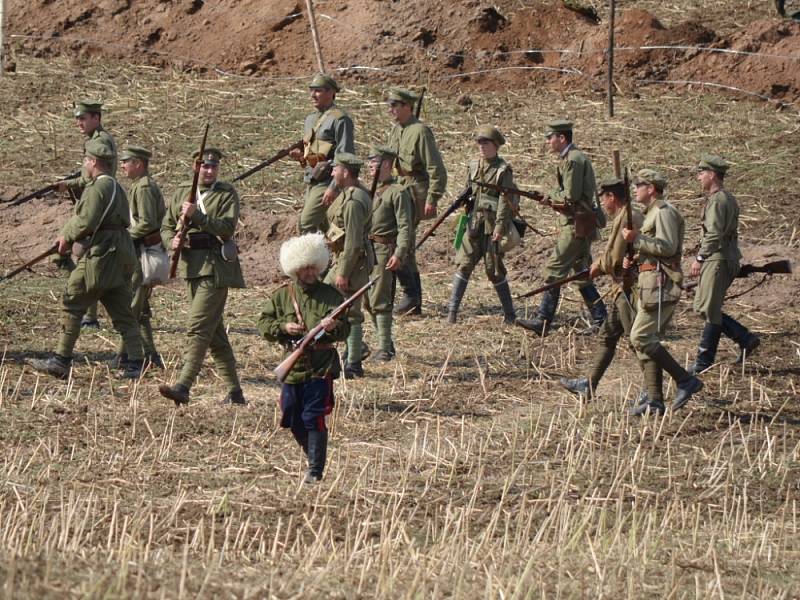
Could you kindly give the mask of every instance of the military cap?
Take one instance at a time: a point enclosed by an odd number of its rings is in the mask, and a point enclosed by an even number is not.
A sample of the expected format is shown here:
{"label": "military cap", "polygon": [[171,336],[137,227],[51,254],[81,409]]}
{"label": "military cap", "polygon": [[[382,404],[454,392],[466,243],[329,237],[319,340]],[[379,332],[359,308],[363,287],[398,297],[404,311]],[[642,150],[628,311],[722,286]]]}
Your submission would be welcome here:
{"label": "military cap", "polygon": [[152,156],[152,153],[143,147],[131,145],[126,147],[121,154],[119,158],[120,162],[133,159],[138,159],[146,161],[149,161]]}
{"label": "military cap", "polygon": [[347,152],[344,152],[335,154],[333,161],[333,166],[345,166],[349,168],[358,170],[363,165],[363,161],[354,154]]}
{"label": "military cap", "polygon": [[598,190],[598,194],[601,194],[613,188],[622,188],[624,191],[624,181],[620,178],[615,176],[611,176],[603,179],[599,182]]}
{"label": "military cap", "polygon": [[395,158],[399,155],[396,151],[387,146],[381,145],[375,145],[370,148],[369,153],[367,158],[372,159],[380,157],[387,158]]}
{"label": "military cap", "polygon": [[545,132],[545,137],[548,138],[552,135],[559,133],[567,133],[572,131],[573,127],[573,122],[566,120],[556,120],[549,123]]}
{"label": "military cap", "polygon": [[409,90],[404,88],[396,87],[391,87],[386,93],[386,102],[402,102],[413,106],[418,99],[418,96]]}
{"label": "military cap", "polygon": [[101,110],[103,105],[99,102],[89,100],[85,100],[74,103],[74,117],[79,117],[86,113],[101,114]]}
{"label": "military cap", "polygon": [[336,81],[329,75],[322,73],[320,73],[315,75],[309,84],[309,89],[318,88],[327,88],[331,89],[336,92],[340,92],[340,88]]}
{"label": "military cap", "polygon": [[667,187],[667,179],[662,174],[655,170],[647,168],[638,171],[634,179],[634,184],[646,184],[655,186],[657,190],[662,191]]}
{"label": "military cap", "polygon": [[474,135],[474,139],[477,141],[481,139],[487,139],[495,143],[498,147],[503,145],[506,141],[505,138],[500,131],[495,126],[485,125],[477,129]]}
{"label": "military cap", "polygon": [[729,164],[719,156],[710,154],[703,154],[697,167],[698,171],[707,170],[713,171],[720,175],[725,175],[729,167]]}
{"label": "military cap", "polygon": [[[213,148],[205,148],[203,152],[202,160],[202,164],[207,165],[218,165],[223,156],[222,152],[218,149],[211,147]],[[195,151],[192,156],[195,159],[197,159],[199,155],[199,151]]]}
{"label": "military cap", "polygon": [[85,146],[85,154],[103,160],[110,160],[114,159],[115,155],[114,149],[104,142],[98,139],[90,139]]}

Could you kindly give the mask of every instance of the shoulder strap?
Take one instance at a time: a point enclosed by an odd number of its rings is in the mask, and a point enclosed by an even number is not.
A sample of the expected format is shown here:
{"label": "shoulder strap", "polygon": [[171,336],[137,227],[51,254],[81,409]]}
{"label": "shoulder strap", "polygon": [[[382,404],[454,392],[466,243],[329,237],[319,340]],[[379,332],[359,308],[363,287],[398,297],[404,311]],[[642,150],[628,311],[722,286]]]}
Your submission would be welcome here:
{"label": "shoulder strap", "polygon": [[115,179],[105,174],[100,176],[96,179],[100,179],[104,177],[111,178],[114,185],[111,199],[105,209],[97,226],[93,232],[90,238],[89,245],[91,247],[95,238],[97,232],[101,227],[111,208],[113,204],[116,197],[117,189],[118,184]]}
{"label": "shoulder strap", "polygon": [[306,326],[296,298],[296,294],[293,283],[288,283],[288,289],[293,305],[297,319],[298,323],[305,328]]}

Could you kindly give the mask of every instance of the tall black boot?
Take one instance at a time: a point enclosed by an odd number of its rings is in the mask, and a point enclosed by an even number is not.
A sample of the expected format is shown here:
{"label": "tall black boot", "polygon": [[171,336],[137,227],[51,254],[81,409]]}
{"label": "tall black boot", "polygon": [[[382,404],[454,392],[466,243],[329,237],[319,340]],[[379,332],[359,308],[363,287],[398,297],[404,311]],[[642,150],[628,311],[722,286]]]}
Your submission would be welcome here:
{"label": "tall black boot", "polygon": [[641,365],[642,367],[645,389],[634,402],[629,410],[629,414],[633,416],[642,416],[648,412],[654,414],[663,415],[666,410],[663,400],[663,371],[660,365],[653,360],[643,360]]}
{"label": "tall black boot", "polygon": [[592,326],[592,332],[598,331],[607,317],[607,309],[598,292],[593,283],[579,289],[586,304],[591,316]]}
{"label": "tall black boot", "polygon": [[734,341],[740,348],[735,364],[740,364],[744,361],[745,357],[750,355],[760,344],[760,338],[756,335],[752,333],[743,325],[728,315],[724,313],[722,315],[722,334]]}
{"label": "tall black boot", "polygon": [[676,410],[684,406],[693,394],[699,391],[703,388],[703,384],[701,380],[691,374],[681,367],[661,344],[658,344],[656,348],[647,352],[648,357],[671,376],[676,383],[676,394],[672,406],[672,410]]}
{"label": "tall black boot", "polygon": [[322,480],[327,454],[328,431],[308,431],[308,470],[305,477],[305,483],[316,483]]}
{"label": "tall black boot", "polygon": [[448,306],[448,313],[447,322],[451,324],[456,323],[459,306],[463,298],[469,280],[465,278],[458,272],[454,275],[453,282],[453,286]]}
{"label": "tall black boot", "polygon": [[516,321],[516,313],[514,307],[509,285],[507,279],[504,278],[501,282],[494,284],[495,290],[500,301],[504,316],[504,324],[509,325],[513,325]]}
{"label": "tall black boot", "polygon": [[306,456],[308,455],[308,443],[309,437],[308,432],[305,428],[299,429],[292,428],[291,432],[295,440],[301,448]]}
{"label": "tall black boot", "polygon": [[707,322],[704,327],[698,349],[697,355],[693,364],[688,370],[690,374],[695,375],[699,374],[711,367],[714,363],[722,330],[722,326]]}
{"label": "tall black boot", "polygon": [[534,318],[528,320],[524,319],[517,319],[516,324],[526,329],[534,332],[540,335],[545,335],[553,320],[560,296],[560,288],[554,288],[544,292],[537,314]]}
{"label": "tall black boot", "polygon": [[416,288],[419,275],[411,272],[409,266],[405,265],[398,269],[395,273],[403,293],[403,295],[399,301],[395,303],[393,312],[398,315],[415,314],[420,314],[421,310],[421,289]]}

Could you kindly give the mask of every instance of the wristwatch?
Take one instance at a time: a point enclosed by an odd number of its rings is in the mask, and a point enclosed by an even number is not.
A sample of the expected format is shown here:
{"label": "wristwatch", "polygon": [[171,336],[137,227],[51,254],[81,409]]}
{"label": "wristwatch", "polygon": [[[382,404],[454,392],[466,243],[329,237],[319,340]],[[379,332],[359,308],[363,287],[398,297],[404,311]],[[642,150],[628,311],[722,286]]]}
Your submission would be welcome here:
{"label": "wristwatch", "polygon": [[701,255],[697,255],[696,257],[696,261],[700,263],[704,262],[705,259],[706,258]]}

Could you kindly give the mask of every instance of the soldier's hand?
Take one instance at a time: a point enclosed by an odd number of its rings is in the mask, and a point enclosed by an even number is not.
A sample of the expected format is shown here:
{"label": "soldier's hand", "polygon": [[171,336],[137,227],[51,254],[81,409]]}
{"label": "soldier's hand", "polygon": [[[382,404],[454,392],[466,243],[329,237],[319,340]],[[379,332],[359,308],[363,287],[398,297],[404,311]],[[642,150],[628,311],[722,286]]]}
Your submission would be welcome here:
{"label": "soldier's hand", "polygon": [[187,201],[185,201],[182,206],[182,213],[187,219],[191,219],[197,208],[197,204]]}
{"label": "soldier's hand", "polygon": [[498,242],[501,240],[502,234],[497,232],[493,232],[491,238],[492,241],[494,242]]}
{"label": "soldier's hand", "polygon": [[634,263],[627,255],[623,258],[623,268],[627,270],[628,268],[629,270]]}
{"label": "soldier's hand", "polygon": [[401,261],[398,257],[393,255],[389,259],[386,264],[386,270],[393,271],[393,272],[399,269],[401,265]]}
{"label": "soldier's hand", "polygon": [[293,148],[289,153],[289,157],[293,159],[293,160],[300,161],[303,157],[303,150],[298,148]]}
{"label": "soldier's hand", "polygon": [[58,193],[63,193],[67,191],[68,189],[68,185],[66,181],[60,181],[55,184],[55,188]]}
{"label": "soldier's hand", "polygon": [[71,246],[63,237],[59,237],[55,242],[59,245],[57,250],[59,254],[63,256],[69,254],[70,250],[71,250]]}
{"label": "soldier's hand", "polygon": [[336,326],[338,322],[330,317],[326,317],[319,321],[325,331],[328,332],[332,331]]}
{"label": "soldier's hand", "polygon": [[592,279],[594,279],[600,275],[601,275],[601,271],[598,263],[593,263],[590,265],[589,276]]}
{"label": "soldier's hand", "polygon": [[329,187],[325,191],[322,197],[321,203],[327,207],[331,205],[335,199],[338,194],[337,191]]}
{"label": "soldier's hand", "polygon": [[424,207],[424,215],[427,217],[431,217],[435,216],[437,211],[436,207],[431,204],[427,203],[426,203]]}
{"label": "soldier's hand", "polygon": [[627,228],[622,228],[622,235],[623,239],[627,242],[634,242],[636,238],[637,233],[635,229],[632,230]]}
{"label": "soldier's hand", "polygon": [[292,335],[302,335],[306,330],[304,326],[300,324],[292,322],[282,324],[287,334]]}
{"label": "soldier's hand", "polygon": [[349,289],[349,279],[340,275],[337,275],[335,281],[335,286],[341,291],[346,293]]}
{"label": "soldier's hand", "polygon": [[176,250],[179,248],[180,242],[179,237],[177,234],[172,240],[170,245],[172,250]]}
{"label": "soldier's hand", "polygon": [[694,260],[691,266],[690,271],[690,275],[693,277],[697,277],[700,275],[702,267],[702,263],[696,260]]}

